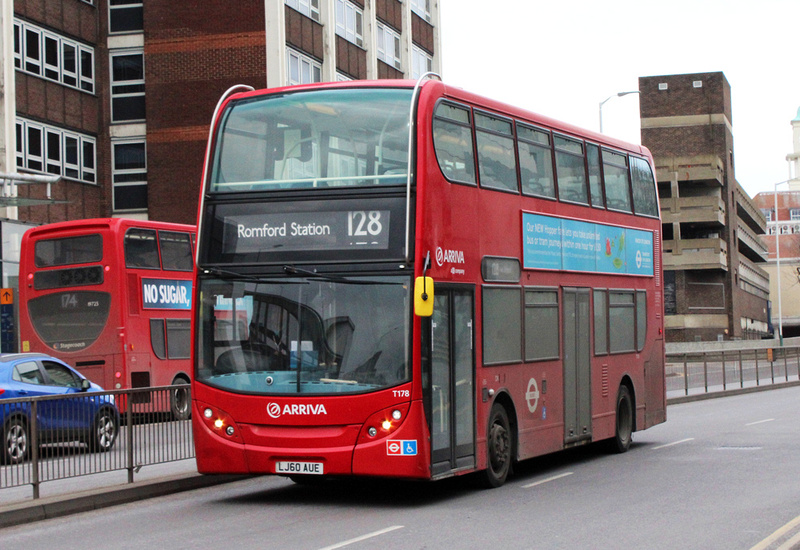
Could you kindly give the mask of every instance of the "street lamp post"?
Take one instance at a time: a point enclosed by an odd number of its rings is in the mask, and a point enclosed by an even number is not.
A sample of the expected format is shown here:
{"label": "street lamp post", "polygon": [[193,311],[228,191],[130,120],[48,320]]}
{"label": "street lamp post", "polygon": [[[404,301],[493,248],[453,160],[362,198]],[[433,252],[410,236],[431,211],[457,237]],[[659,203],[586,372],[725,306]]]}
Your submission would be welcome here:
{"label": "street lamp post", "polygon": [[599,130],[601,134],[603,131],[603,122],[602,109],[604,104],[615,97],[620,97],[631,94],[640,94],[640,90],[631,91],[619,92],[607,98],[599,103]]}
{"label": "street lamp post", "polygon": [[779,345],[783,347],[782,313],[781,282],[780,240],[781,232],[778,222],[778,198],[777,191],[778,185],[788,183],[790,180],[774,183],[774,213],[775,235],[776,261],[777,283],[778,315],[778,325]]}

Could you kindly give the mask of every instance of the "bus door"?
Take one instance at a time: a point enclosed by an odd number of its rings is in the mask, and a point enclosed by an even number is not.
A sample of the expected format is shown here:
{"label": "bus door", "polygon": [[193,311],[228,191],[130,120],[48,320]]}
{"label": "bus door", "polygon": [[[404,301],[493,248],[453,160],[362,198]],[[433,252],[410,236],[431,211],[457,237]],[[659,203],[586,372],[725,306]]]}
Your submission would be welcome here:
{"label": "bus door", "polygon": [[429,387],[429,406],[431,434],[431,452],[432,476],[463,468],[472,468],[475,464],[474,378],[475,379],[473,316],[474,289],[448,288],[442,285],[435,288],[434,311],[430,324],[431,383]]}
{"label": "bus door", "polygon": [[591,384],[590,323],[590,288],[563,288],[563,339],[564,345],[563,358],[565,444],[569,445],[591,438]]}

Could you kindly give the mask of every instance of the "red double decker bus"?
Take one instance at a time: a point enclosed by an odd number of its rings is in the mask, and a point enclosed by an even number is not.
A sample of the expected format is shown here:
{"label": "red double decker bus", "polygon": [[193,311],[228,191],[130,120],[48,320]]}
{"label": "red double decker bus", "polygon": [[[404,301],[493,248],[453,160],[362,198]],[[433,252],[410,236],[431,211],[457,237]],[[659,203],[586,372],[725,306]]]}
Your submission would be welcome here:
{"label": "red double decker bus", "polygon": [[[27,230],[22,239],[20,265],[20,330],[21,350],[49,353],[73,365],[89,379],[107,389],[122,389],[190,383],[191,320],[195,226],[114,218],[81,220],[44,225]],[[172,393],[171,409],[175,418],[186,419],[191,413],[188,392],[178,389]]]}
{"label": "red double decker bus", "polygon": [[211,128],[199,215],[192,422],[200,473],[268,473],[291,476],[352,475],[436,479],[478,471],[489,486],[502,485],[515,461],[601,440],[620,453],[628,449],[634,432],[666,420],[659,204],[649,151],[466,92],[430,78],[420,80],[332,83],[259,91],[230,90],[220,101]]}

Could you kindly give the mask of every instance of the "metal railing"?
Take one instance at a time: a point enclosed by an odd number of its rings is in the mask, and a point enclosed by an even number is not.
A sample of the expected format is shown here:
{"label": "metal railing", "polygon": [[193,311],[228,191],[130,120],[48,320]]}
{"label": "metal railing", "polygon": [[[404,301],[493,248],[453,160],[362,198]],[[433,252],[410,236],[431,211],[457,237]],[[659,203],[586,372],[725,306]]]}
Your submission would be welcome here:
{"label": "metal railing", "polygon": [[[43,482],[127,469],[129,483],[133,483],[135,474],[146,466],[194,458],[195,452],[190,419],[175,419],[170,411],[176,392],[190,404],[189,386],[183,385],[17,399],[0,399],[0,424],[3,428],[0,452],[0,489],[32,485],[34,499],[38,499],[40,486]],[[791,382],[800,383],[800,346],[668,353],[666,360],[667,399],[754,388]]]}
{"label": "metal railing", "polygon": [[800,380],[800,346],[778,347],[770,348],[763,348],[668,353],[666,359],[666,385],[668,398],[683,397],[736,390],[745,390],[766,385],[783,384]]}
{"label": "metal railing", "polygon": [[39,486],[43,482],[119,470],[128,470],[128,483],[134,483],[134,476],[142,467],[174,461],[194,458],[195,453],[190,419],[176,419],[170,409],[177,394],[180,399],[190,400],[188,385],[138,389],[76,393],[63,396],[50,396],[0,400],[0,420],[2,424],[2,447],[0,451],[0,490],[32,484],[34,500],[39,498]]}

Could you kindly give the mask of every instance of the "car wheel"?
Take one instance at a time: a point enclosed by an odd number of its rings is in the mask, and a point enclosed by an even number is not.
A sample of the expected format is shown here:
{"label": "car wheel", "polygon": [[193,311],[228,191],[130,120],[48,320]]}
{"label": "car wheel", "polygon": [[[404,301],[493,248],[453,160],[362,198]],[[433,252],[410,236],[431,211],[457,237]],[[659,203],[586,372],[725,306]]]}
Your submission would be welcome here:
{"label": "car wheel", "polygon": [[180,376],[173,381],[173,385],[178,385],[182,386],[171,391],[170,398],[171,412],[174,420],[188,420],[191,415],[191,399],[189,382]]}
{"label": "car wheel", "polygon": [[106,452],[112,448],[116,440],[119,430],[119,422],[117,416],[111,409],[103,408],[98,413],[95,419],[92,435],[89,440],[90,448],[94,451]]}
{"label": "car wheel", "polygon": [[12,417],[6,424],[3,432],[4,452],[6,460],[8,464],[18,464],[24,462],[27,458],[29,451],[29,437],[27,423],[23,417]]}

